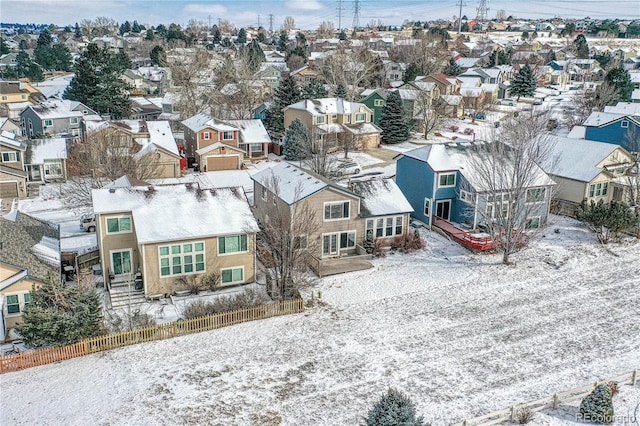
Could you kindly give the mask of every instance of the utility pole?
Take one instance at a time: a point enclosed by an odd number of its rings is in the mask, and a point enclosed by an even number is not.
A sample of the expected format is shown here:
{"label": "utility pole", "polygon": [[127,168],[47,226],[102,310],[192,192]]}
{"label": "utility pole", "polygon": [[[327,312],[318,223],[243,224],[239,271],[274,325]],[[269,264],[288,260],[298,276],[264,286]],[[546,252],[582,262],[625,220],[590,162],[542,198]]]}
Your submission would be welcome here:
{"label": "utility pole", "polygon": [[461,0],[459,1],[459,5],[458,28],[458,35],[461,31],[461,27],[462,23],[461,24],[462,12],[463,0]]}
{"label": "utility pole", "polygon": [[211,29],[211,15],[208,15],[208,29]]}
{"label": "utility pole", "polygon": [[359,19],[360,15],[360,0],[356,0],[354,1],[354,5],[353,20],[352,27],[354,31],[358,28],[360,27],[360,23]]}
{"label": "utility pole", "polygon": [[342,28],[341,26],[342,12],[342,0],[338,0],[338,30],[339,32]]}

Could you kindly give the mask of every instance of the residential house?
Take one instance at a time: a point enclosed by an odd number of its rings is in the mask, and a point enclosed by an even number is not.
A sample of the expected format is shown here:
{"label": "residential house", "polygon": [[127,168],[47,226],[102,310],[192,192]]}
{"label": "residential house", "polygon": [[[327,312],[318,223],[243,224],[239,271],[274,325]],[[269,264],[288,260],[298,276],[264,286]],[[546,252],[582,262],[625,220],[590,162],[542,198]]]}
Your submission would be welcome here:
{"label": "residential house", "polygon": [[7,117],[0,117],[0,133],[3,132],[7,132],[12,133],[17,136],[20,134],[20,127],[10,119]]}
{"label": "residential house", "polygon": [[408,233],[410,214],[414,211],[397,184],[392,179],[373,179],[364,181],[351,180],[349,187],[353,192],[361,196],[360,215],[365,222],[365,231],[364,238],[372,240],[381,238],[387,246],[393,238]]}
{"label": "residential house", "polygon": [[300,68],[291,72],[290,74],[294,80],[298,85],[303,86],[311,81],[318,80],[322,78],[322,74],[314,70],[308,66],[304,66]]}
{"label": "residential house", "polygon": [[376,126],[379,125],[380,120],[384,106],[386,102],[387,94],[385,90],[381,89],[365,89],[361,94],[361,102],[365,105],[372,110],[373,116],[373,122]]}
{"label": "residential house", "polygon": [[12,52],[0,55],[0,69],[11,68],[15,68],[17,65],[17,59],[18,53],[17,53]]}
{"label": "residential house", "polygon": [[619,184],[621,177],[625,176],[634,162],[633,157],[629,152],[620,146],[608,143],[589,140],[572,139],[556,136],[545,136],[540,142],[549,147],[549,156],[540,164],[543,169],[558,185],[554,195],[553,210],[557,213],[574,216],[576,207],[584,200],[597,202],[601,200],[606,203],[614,200],[623,201],[624,185]]}
{"label": "residential house", "polygon": [[64,138],[49,138],[45,139],[33,139],[26,141],[31,152],[28,164],[25,161],[24,170],[28,173],[28,183],[41,183],[66,180],[67,176],[66,162],[67,158],[67,140]]}
{"label": "residential house", "polygon": [[263,170],[251,176],[254,182],[254,213],[259,223],[269,223],[269,217],[275,217],[274,208],[285,217],[292,217],[296,214],[309,214],[309,218],[298,219],[316,221],[308,227],[314,230],[313,234],[296,236],[306,242],[301,245],[306,252],[308,265],[320,276],[363,269],[372,267],[362,245],[364,240],[365,224],[361,215],[361,196],[329,180],[305,170],[283,162],[271,168]]}
{"label": "residential house", "polygon": [[380,129],[373,122],[373,111],[363,103],[349,102],[340,98],[322,98],[318,99],[304,100],[284,108],[284,124],[285,130],[296,119],[300,120],[307,130],[314,144],[321,143],[330,149],[334,147],[336,135],[342,132],[347,132],[357,138],[362,149],[370,149],[378,146],[380,142]]}
{"label": "residential house", "polygon": [[148,137],[138,137],[133,139],[141,148],[132,156],[144,167],[152,168],[152,175],[156,178],[173,178],[181,176],[181,154],[179,151],[168,121],[145,121],[146,127],[148,133]]}
{"label": "residential house", "polygon": [[93,208],[96,218],[96,233],[106,288],[111,292],[129,287],[136,278],[137,292],[148,297],[158,297],[187,289],[185,283],[179,278],[209,274],[219,275],[221,286],[227,286],[255,282],[255,238],[258,228],[242,188],[200,188],[196,182],[179,185],[155,186],[137,186],[125,188],[103,188],[92,191]]}
{"label": "residential house", "polygon": [[403,81],[404,77],[404,73],[406,70],[406,64],[393,61],[389,60],[383,60],[384,67],[385,71],[385,81]]}
{"label": "residential house", "polygon": [[286,71],[287,73],[288,69],[285,63],[270,63],[266,62],[261,64],[259,71],[256,74],[256,78],[264,82],[269,88],[272,93],[275,89],[279,86],[280,81]]}
{"label": "residential house", "polygon": [[610,113],[612,112],[594,112],[584,121],[585,133],[585,139],[616,144],[621,146],[630,152],[640,152],[640,114]]}
{"label": "residential house", "polygon": [[60,232],[58,227],[15,210],[5,216],[0,216],[0,341],[4,341],[9,337],[8,332],[21,322],[22,314],[25,308],[32,300],[31,291],[34,286],[38,286],[52,279],[59,282],[61,278],[60,251]]}
{"label": "residential house", "polygon": [[20,113],[20,118],[23,135],[30,139],[46,135],[52,136],[61,135],[69,135],[83,138],[81,124],[85,118],[89,116],[98,117],[97,113],[85,105],[77,101],[63,100],[49,100],[40,104],[28,107]]}
{"label": "residential house", "polygon": [[20,81],[0,81],[0,104],[28,102],[38,102],[44,100],[44,96],[34,87],[27,83]]}
{"label": "residential house", "polygon": [[440,97],[441,93],[437,84],[432,82],[420,80],[406,83],[397,90],[403,102],[403,107],[406,118],[409,119],[421,120],[421,116],[424,110],[431,109],[434,104]]}
{"label": "residential house", "polygon": [[[462,228],[477,229],[495,218],[498,209],[507,214],[509,207],[509,194],[514,188],[506,187],[497,192],[493,190],[487,190],[487,183],[480,179],[470,157],[477,154],[473,148],[475,144],[488,143],[484,142],[468,143],[456,143],[436,144],[415,149],[402,153],[397,160],[396,182],[408,200],[414,210],[413,217],[429,226],[433,225],[436,218],[455,223]],[[530,185],[527,186],[526,206],[520,209],[523,215],[517,221],[529,227],[538,227],[546,223],[551,199],[551,192],[554,182],[539,168],[535,168]],[[504,167],[509,167],[509,162],[505,161]]]}
{"label": "residential house", "polygon": [[3,132],[0,136],[0,198],[3,210],[7,209],[14,198],[23,198],[27,196],[27,174],[24,170],[24,158],[26,147],[23,143],[17,140],[15,134],[7,132]]}
{"label": "residential house", "polygon": [[201,167],[203,171],[239,169],[245,159],[253,160],[266,158],[271,140],[261,120],[256,119],[248,120],[219,120],[204,114],[199,114],[181,122],[184,128],[185,146],[185,155]]}
{"label": "residential house", "polygon": [[163,111],[162,110],[162,98],[156,97],[145,97],[142,96],[138,97],[130,97],[131,103],[131,107],[128,118],[132,120],[158,120]]}

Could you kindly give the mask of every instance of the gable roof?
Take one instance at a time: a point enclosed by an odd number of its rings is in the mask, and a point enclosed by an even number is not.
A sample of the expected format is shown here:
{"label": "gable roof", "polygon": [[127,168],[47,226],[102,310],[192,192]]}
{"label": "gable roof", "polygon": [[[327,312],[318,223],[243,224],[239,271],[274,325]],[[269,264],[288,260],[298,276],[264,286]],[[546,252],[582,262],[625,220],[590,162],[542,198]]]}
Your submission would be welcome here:
{"label": "gable roof", "polygon": [[16,135],[14,133],[6,131],[2,131],[0,134],[0,145],[3,145],[9,148],[15,149],[16,150],[23,151],[27,148],[21,142],[15,139]]}
{"label": "gable roof", "polygon": [[193,131],[197,131],[204,128],[205,123],[211,119],[208,115],[201,113],[196,115],[195,115],[186,119],[181,122],[184,126]]}
{"label": "gable roof", "polygon": [[583,182],[589,182],[604,170],[596,166],[615,151],[620,149],[624,149],[614,144],[589,140],[577,139],[555,136],[545,136],[543,143],[549,144],[550,154],[540,165],[549,174],[558,176]]}
{"label": "gable roof", "polygon": [[[168,121],[146,121],[147,129],[149,133],[148,145],[152,144],[156,146],[164,149],[174,155],[179,156],[178,148]],[[141,141],[143,139],[138,138],[137,141]]]}
{"label": "gable roof", "polygon": [[359,198],[360,196],[345,188],[338,186],[336,183],[314,173],[295,166],[289,163],[284,162],[274,167],[263,170],[251,176],[253,180],[264,186],[269,186],[272,179],[277,181],[278,189],[274,191],[281,200],[291,205],[320,191],[326,189],[332,189]]}
{"label": "gable roof", "polygon": [[402,192],[395,182],[391,179],[375,179],[366,181],[352,181],[350,187],[354,192],[362,196],[361,207],[361,215],[365,217],[370,216],[379,216],[413,212],[414,210],[411,206]]}
{"label": "gable roof", "polygon": [[619,120],[626,118],[633,121],[637,121],[640,119],[640,115],[636,118],[627,114],[622,113],[600,112],[594,112],[589,115],[589,117],[583,122],[583,126],[590,127],[600,127],[605,126]]}
{"label": "gable roof", "polygon": [[258,119],[251,119],[247,120],[225,120],[226,123],[234,127],[240,131],[240,143],[269,143],[271,140],[267,131],[263,124],[262,120]]}
{"label": "gable roof", "polygon": [[250,232],[255,232],[259,229],[251,212],[243,189],[239,187],[205,190],[200,189],[197,184],[153,186],[151,190],[147,187],[113,188],[103,188],[92,191],[93,206],[95,214],[130,212],[134,221],[136,237],[139,244],[146,244],[156,242],[185,240]]}
{"label": "gable roof", "polygon": [[[0,252],[0,261],[26,270],[30,277],[43,281],[47,280],[50,274],[55,274],[56,278],[60,273],[59,248],[60,232],[58,227],[18,211],[16,211],[4,217],[0,217],[0,241],[2,245]],[[50,250],[44,250],[44,246],[50,248],[57,245],[57,264],[51,257]]]}
{"label": "gable roof", "polygon": [[320,98],[318,99],[304,100],[288,106],[284,109],[289,109],[304,110],[314,115],[323,114],[350,114],[356,111],[362,107],[368,108],[362,103],[350,102],[340,98]]}

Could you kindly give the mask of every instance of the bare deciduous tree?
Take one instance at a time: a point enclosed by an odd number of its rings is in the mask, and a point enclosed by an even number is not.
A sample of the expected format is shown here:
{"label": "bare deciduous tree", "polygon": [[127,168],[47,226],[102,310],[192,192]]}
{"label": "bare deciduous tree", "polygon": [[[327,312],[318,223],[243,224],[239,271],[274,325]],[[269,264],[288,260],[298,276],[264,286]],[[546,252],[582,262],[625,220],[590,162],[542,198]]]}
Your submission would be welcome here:
{"label": "bare deciduous tree", "polygon": [[399,62],[416,65],[421,75],[428,75],[439,72],[445,67],[450,57],[445,43],[434,39],[429,33],[425,33],[412,44],[406,44],[400,43],[392,49],[390,56],[394,61]]}
{"label": "bare deciduous tree", "polygon": [[191,117],[198,113],[203,112],[204,106],[202,99],[202,91],[201,86],[209,77],[207,72],[210,62],[210,55],[203,49],[196,49],[192,55],[188,54],[173,56],[169,63],[169,67],[171,71],[173,85],[176,86],[181,96],[177,104],[180,114],[181,120]]}
{"label": "bare deciduous tree", "polygon": [[303,149],[303,155],[305,159],[303,162],[304,167],[319,175],[326,177],[332,177],[335,173],[335,164],[337,157],[336,153],[338,146],[338,133],[335,132],[322,134],[317,129],[313,128],[309,133],[307,145]]}
{"label": "bare deciduous tree", "polygon": [[440,99],[431,99],[431,93],[426,91],[420,91],[415,101],[416,103],[416,115],[419,119],[419,123],[424,139],[427,139],[429,134],[446,126],[451,120],[446,111],[446,104]]}
{"label": "bare deciduous tree", "polygon": [[323,21],[317,30],[317,36],[320,38],[331,38],[335,36],[335,28],[333,22],[329,21]]}
{"label": "bare deciduous tree", "polygon": [[575,110],[568,109],[564,113],[565,120],[569,126],[582,124],[591,113],[595,111],[602,111],[605,105],[610,105],[616,101],[618,97],[616,88],[607,83],[601,83],[594,89],[584,89],[574,97]]}
{"label": "bare deciduous tree", "polygon": [[278,198],[281,191],[281,182],[277,176],[272,175],[260,184],[269,192],[268,197],[275,197],[273,201],[264,202],[265,213],[260,221],[260,229],[257,240],[258,245],[256,254],[267,278],[267,286],[272,298],[284,300],[295,296],[296,290],[306,281],[304,276],[307,269],[307,259],[308,253],[315,253],[318,248],[318,241],[317,234],[319,227],[315,211],[311,208],[306,200],[299,200],[302,190],[300,186],[296,187],[293,199],[297,201],[293,205],[288,205]]}
{"label": "bare deciduous tree", "polygon": [[291,31],[295,29],[295,21],[293,17],[291,16],[286,16],[283,23],[282,28],[283,30],[287,32]]}
{"label": "bare deciduous tree", "polygon": [[378,57],[370,52],[365,48],[357,48],[350,50],[341,50],[325,60],[321,71],[326,82],[334,87],[341,86],[347,90],[349,101],[359,100],[360,87],[369,86],[368,82],[379,82],[384,79],[384,67]]}
{"label": "bare deciduous tree", "polygon": [[131,137],[116,129],[108,127],[88,134],[85,142],[75,142],[69,146],[69,154],[67,162],[68,180],[65,193],[61,194],[64,203],[74,209],[83,210],[91,206],[91,190],[100,188],[124,175],[140,180],[150,179],[159,177],[160,170],[154,154],[150,154],[140,157],[136,155],[141,148]]}
{"label": "bare deciduous tree", "polygon": [[510,264],[510,255],[519,249],[526,240],[525,229],[539,226],[539,218],[537,224],[529,222],[533,216],[542,216],[536,212],[543,210],[545,215],[548,210],[551,197],[550,189],[553,182],[538,165],[551,160],[552,142],[545,137],[547,119],[545,114],[521,116],[505,121],[498,131],[494,129],[490,142],[474,145],[469,156],[469,171],[475,182],[476,196],[482,198],[476,201],[478,212],[502,257],[503,263]]}
{"label": "bare deciduous tree", "polygon": [[344,129],[336,135],[338,149],[343,152],[345,161],[348,157],[349,152],[355,151],[359,151],[363,149],[363,139],[362,135],[358,133],[358,129]]}

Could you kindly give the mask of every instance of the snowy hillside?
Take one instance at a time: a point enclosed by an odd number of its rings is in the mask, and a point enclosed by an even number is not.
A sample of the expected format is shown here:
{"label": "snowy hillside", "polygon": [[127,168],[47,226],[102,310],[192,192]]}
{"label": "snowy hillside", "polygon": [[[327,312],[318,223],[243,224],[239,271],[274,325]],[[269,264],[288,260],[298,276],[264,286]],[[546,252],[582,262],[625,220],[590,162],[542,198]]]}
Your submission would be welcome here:
{"label": "snowy hillside", "polygon": [[554,216],[543,237],[513,257],[516,266],[502,266],[499,255],[476,256],[434,233],[426,233],[427,249],[414,255],[392,255],[376,261],[374,269],[322,279],[313,290],[322,292],[323,304],[302,314],[248,323],[200,334],[134,346],[0,376],[0,425],[79,425],[96,424],[129,425],[356,425],[387,386],[395,386],[411,396],[419,412],[434,425],[445,425],[640,368],[640,243],[599,246],[592,235],[575,221]]}

